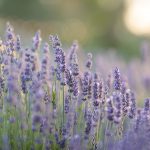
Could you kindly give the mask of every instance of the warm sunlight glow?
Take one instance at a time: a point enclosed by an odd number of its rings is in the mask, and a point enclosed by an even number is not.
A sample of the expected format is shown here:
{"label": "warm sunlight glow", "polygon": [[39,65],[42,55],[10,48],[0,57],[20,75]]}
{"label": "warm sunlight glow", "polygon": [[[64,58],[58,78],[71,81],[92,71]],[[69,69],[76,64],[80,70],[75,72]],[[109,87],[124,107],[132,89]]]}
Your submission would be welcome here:
{"label": "warm sunlight glow", "polygon": [[147,35],[150,34],[150,0],[129,0],[131,1],[127,1],[127,7],[124,18],[125,22],[125,23],[127,27],[132,33],[140,35],[147,34]]}

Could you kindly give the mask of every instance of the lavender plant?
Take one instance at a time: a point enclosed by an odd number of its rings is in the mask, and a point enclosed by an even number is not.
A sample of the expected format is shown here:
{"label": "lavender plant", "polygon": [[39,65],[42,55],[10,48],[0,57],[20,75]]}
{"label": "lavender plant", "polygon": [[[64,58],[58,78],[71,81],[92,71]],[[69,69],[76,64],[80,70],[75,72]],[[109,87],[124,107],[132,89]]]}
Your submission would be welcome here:
{"label": "lavender plant", "polygon": [[[22,45],[20,36],[15,34],[13,27],[8,22],[6,29],[6,37],[4,41],[0,40],[0,149],[8,150],[11,149],[37,149],[41,150],[71,149],[75,150],[86,149],[102,149],[107,150],[111,147],[118,150],[121,146],[123,150],[126,142],[131,142],[130,132],[133,134],[135,142],[140,139],[137,138],[141,132],[141,126],[144,130],[143,135],[146,140],[149,136],[149,130],[150,100],[146,98],[144,107],[141,111],[137,111],[137,108],[135,94],[127,87],[119,68],[115,67],[113,71],[114,72],[103,78],[100,74],[94,72],[92,68],[92,54],[88,53],[88,58],[85,64],[85,70],[82,70],[82,64],[78,64],[78,44],[75,40],[70,48],[67,57],[66,55],[59,38],[57,35],[50,35],[50,39],[49,44],[45,42],[43,47],[41,47],[42,39],[39,30],[33,38],[31,47],[24,48]],[[53,51],[54,55],[50,53]]]}

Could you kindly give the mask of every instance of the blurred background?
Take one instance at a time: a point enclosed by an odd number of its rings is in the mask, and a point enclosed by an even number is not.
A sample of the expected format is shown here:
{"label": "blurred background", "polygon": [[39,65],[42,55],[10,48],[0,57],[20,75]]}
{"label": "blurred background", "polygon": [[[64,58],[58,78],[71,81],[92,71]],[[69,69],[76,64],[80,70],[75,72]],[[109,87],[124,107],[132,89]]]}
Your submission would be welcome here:
{"label": "blurred background", "polygon": [[96,53],[100,51],[107,51],[116,50],[118,54],[120,54],[126,58],[130,58],[134,56],[138,56],[139,54],[140,45],[143,40],[149,40],[150,30],[150,0],[85,0],[20,0],[0,0],[0,35],[3,36],[6,23],[8,20],[14,27],[16,32],[22,35],[21,37],[26,45],[29,42],[35,31],[39,29],[42,31],[42,36],[47,42],[49,34],[55,34],[57,33],[60,37],[64,45],[70,45],[73,40],[78,40],[80,45],[86,51],[93,51]]}

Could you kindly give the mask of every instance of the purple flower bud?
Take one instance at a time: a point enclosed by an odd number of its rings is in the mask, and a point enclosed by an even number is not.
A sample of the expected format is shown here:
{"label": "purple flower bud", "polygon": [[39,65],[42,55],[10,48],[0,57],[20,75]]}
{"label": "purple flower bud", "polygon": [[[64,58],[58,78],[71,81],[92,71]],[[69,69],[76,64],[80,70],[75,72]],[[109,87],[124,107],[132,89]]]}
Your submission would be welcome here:
{"label": "purple flower bud", "polygon": [[131,95],[130,90],[129,88],[128,90],[126,90],[125,96],[125,100],[127,112],[128,112],[130,104],[130,100],[131,96],[130,93]]}
{"label": "purple flower bud", "polygon": [[91,61],[92,57],[92,54],[90,53],[88,53],[88,61],[86,63],[86,67],[89,69],[93,68],[92,67],[92,59]]}
{"label": "purple flower bud", "polygon": [[127,103],[125,95],[122,95],[122,99],[121,97],[122,101],[122,108],[123,116],[126,116],[128,111]]}
{"label": "purple flower bud", "polygon": [[103,84],[102,80],[100,80],[99,85],[99,99],[101,100],[103,97]]}
{"label": "purple flower bud", "polygon": [[55,52],[55,61],[57,65],[56,69],[57,71],[56,70],[57,79],[60,80],[61,85],[63,85],[63,87],[66,83],[65,73],[66,67],[65,54],[62,48],[61,49],[61,44],[58,38],[58,36],[51,36],[50,39],[51,39],[53,48]]}
{"label": "purple flower bud", "polygon": [[107,118],[109,121],[113,121],[114,117],[114,109],[112,103],[112,98],[108,98],[107,101],[107,107],[106,105],[107,111]]}
{"label": "purple flower bud", "polygon": [[40,137],[36,137],[35,139],[35,143],[38,144],[42,144],[42,138]]}
{"label": "purple flower bud", "polygon": [[73,69],[71,69],[74,76],[78,76],[79,74],[79,66],[76,62],[76,64],[72,64],[71,67]]}
{"label": "purple flower bud", "polygon": [[24,94],[27,93],[27,86],[26,79],[24,73],[21,73],[21,88]]}
{"label": "purple flower bud", "polygon": [[49,51],[49,44],[47,43],[44,44],[43,53],[46,53],[46,55]]}
{"label": "purple flower bud", "polygon": [[73,87],[73,94],[76,98],[79,94],[79,86],[78,79],[74,79],[74,80],[73,84],[74,82]]}
{"label": "purple flower bud", "polygon": [[4,91],[5,85],[5,80],[3,76],[0,76],[0,89],[3,89]]}
{"label": "purple flower bud", "polygon": [[149,110],[150,112],[150,99],[148,98],[145,99],[144,107],[144,111],[148,112]]}
{"label": "purple flower bud", "polygon": [[82,97],[83,95],[82,100],[85,101],[87,100],[87,96],[90,97],[91,97],[91,82],[92,84],[91,79],[92,79],[89,73],[87,71],[86,73],[85,71],[84,76],[81,80],[81,88],[82,92],[81,90],[82,93]]}
{"label": "purple flower bud", "polygon": [[7,23],[6,34],[6,39],[9,40],[13,40],[15,35],[14,34],[14,30],[12,26],[11,26],[9,22]]}
{"label": "purple flower bud", "polygon": [[74,150],[78,149],[79,150],[83,149],[82,148],[81,143],[81,136],[79,135],[75,135],[71,137],[70,146],[69,144],[69,149]]}
{"label": "purple flower bud", "polygon": [[137,115],[136,116],[134,129],[137,133],[138,132],[140,125],[142,117],[140,108],[138,111],[137,109]]}
{"label": "purple flower bud", "polygon": [[129,113],[129,118],[131,118],[131,119],[135,117],[136,113],[136,103],[135,96],[133,92],[131,92],[130,106]]}
{"label": "purple flower bud", "polygon": [[56,68],[55,70],[56,74],[57,80],[61,80],[61,74],[60,70]]}
{"label": "purple flower bud", "polygon": [[41,124],[42,120],[42,117],[40,115],[36,114],[35,114],[32,119],[32,121],[33,125],[40,124]]}
{"label": "purple flower bud", "polygon": [[121,81],[120,72],[118,68],[116,67],[114,70],[114,89],[116,90],[120,90],[121,88]]}
{"label": "purple flower bud", "polygon": [[65,62],[65,53],[63,51],[61,52],[59,58],[60,56],[60,63],[59,61],[60,65],[59,63],[59,68],[61,72],[65,72],[66,65]]}
{"label": "purple flower bud", "polygon": [[32,51],[34,51],[35,52],[40,46],[42,38],[41,40],[41,34],[40,30],[36,32],[34,37],[33,38],[33,47]]}
{"label": "purple flower bud", "polygon": [[74,76],[78,76],[79,74],[79,69],[78,60],[76,52],[77,48],[78,50],[78,46],[77,42],[74,42],[72,46],[71,46],[69,58],[69,67],[72,72],[72,73]]}
{"label": "purple flower bud", "polygon": [[122,105],[122,112],[125,117],[127,115],[129,111],[131,98],[131,94],[130,89],[127,89],[125,92],[125,94],[124,91],[122,91],[124,94],[123,93],[121,97]]}
{"label": "purple flower bud", "polygon": [[61,149],[65,148],[66,144],[66,139],[64,137],[63,139],[59,141],[59,145]]}
{"label": "purple flower bud", "polygon": [[54,135],[55,137],[55,138],[57,145],[59,142],[59,136],[57,131]]}
{"label": "purple flower bud", "polygon": [[50,102],[50,96],[47,91],[46,93],[45,91],[44,100],[44,101],[46,104]]}
{"label": "purple flower bud", "polygon": [[71,97],[68,95],[65,97],[65,107],[64,105],[65,109],[65,110],[66,115],[69,111],[69,106]]}
{"label": "purple flower bud", "polygon": [[94,77],[93,90],[93,98],[94,100],[98,100],[99,96],[99,86],[98,77],[96,73],[95,72]]}
{"label": "purple flower bud", "polygon": [[[99,111],[100,110],[96,109],[96,106],[94,110],[93,109],[92,122],[92,126],[95,128],[97,125],[99,118]],[[93,130],[94,130],[94,129],[93,128]]]}
{"label": "purple flower bud", "polygon": [[124,94],[125,94],[127,89],[126,84],[126,82],[124,80],[121,85],[121,93]]}
{"label": "purple flower bud", "polygon": [[87,114],[86,122],[85,133],[85,137],[83,138],[88,139],[91,131],[92,125],[92,115],[90,111],[88,111]]}
{"label": "purple flower bud", "polygon": [[20,36],[18,34],[16,37],[16,41],[15,45],[16,47],[16,51],[18,51],[18,53],[21,49],[21,45]]}
{"label": "purple flower bud", "polygon": [[58,48],[56,47],[61,47],[62,44],[61,43],[59,39],[58,35],[52,36],[54,35],[50,35],[50,37],[49,38],[52,43],[53,50],[54,49]]}
{"label": "purple flower bud", "polygon": [[70,64],[72,61],[76,61],[76,52],[78,48],[78,42],[76,41],[75,40],[71,46],[70,51],[69,58]]}
{"label": "purple flower bud", "polygon": [[88,89],[87,98],[90,99],[92,98],[92,76],[93,75],[89,74],[88,79]]}
{"label": "purple flower bud", "polygon": [[115,94],[113,98],[115,106],[114,113],[114,123],[118,124],[119,122],[120,124],[122,113],[122,108],[121,99],[119,94]]}
{"label": "purple flower bud", "polygon": [[73,92],[73,87],[74,81],[72,73],[69,69],[66,69],[66,73],[65,71],[66,75],[66,82],[69,87],[69,92]]}
{"label": "purple flower bud", "polygon": [[34,104],[33,108],[34,106],[33,110],[36,112],[40,112],[42,109],[40,103],[38,103]]}

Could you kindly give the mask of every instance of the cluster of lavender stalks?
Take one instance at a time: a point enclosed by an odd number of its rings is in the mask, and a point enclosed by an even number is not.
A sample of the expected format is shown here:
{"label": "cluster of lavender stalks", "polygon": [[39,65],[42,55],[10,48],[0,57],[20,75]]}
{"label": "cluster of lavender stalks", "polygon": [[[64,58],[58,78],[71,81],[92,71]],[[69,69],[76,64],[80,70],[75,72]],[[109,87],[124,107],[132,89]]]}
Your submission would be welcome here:
{"label": "cluster of lavender stalks", "polygon": [[[41,41],[40,32],[38,31],[33,38],[31,48],[24,49],[21,44],[20,37],[14,33],[13,27],[8,22],[6,30],[6,37],[4,41],[0,41],[0,149],[7,150],[16,149],[27,150],[55,150],[59,149],[82,150],[106,150],[108,149],[113,150],[130,149],[134,150],[132,146],[137,150],[139,146],[143,147],[148,145],[140,143],[138,137],[143,134],[143,140],[148,139],[149,135],[150,115],[150,99],[146,98],[144,108],[138,109],[136,105],[136,99],[133,91],[129,89],[126,82],[122,77],[118,68],[117,67],[113,69],[113,73],[108,75],[106,79],[102,79],[100,75],[92,71],[92,54],[89,53],[85,65],[85,70],[80,71],[82,65],[78,65],[78,57],[77,55],[78,43],[74,41],[66,58],[66,56],[59,39],[57,35],[50,35],[50,48],[48,43],[44,43],[43,49],[40,47]],[[54,52],[54,56],[51,56],[50,49]],[[134,144],[130,142],[134,139]]]}

